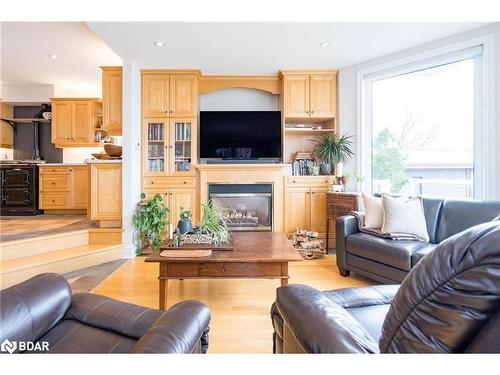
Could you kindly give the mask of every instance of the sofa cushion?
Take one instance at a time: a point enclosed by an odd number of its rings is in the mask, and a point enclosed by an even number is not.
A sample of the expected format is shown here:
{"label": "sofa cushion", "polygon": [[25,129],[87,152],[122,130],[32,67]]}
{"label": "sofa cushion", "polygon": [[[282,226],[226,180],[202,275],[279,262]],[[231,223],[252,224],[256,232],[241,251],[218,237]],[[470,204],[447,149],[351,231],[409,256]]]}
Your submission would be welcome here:
{"label": "sofa cushion", "polygon": [[413,235],[426,242],[430,241],[429,240],[423,206],[421,197],[413,197],[407,200],[393,198],[387,194],[383,194],[382,197],[383,218],[382,233],[404,233]]}
{"label": "sofa cushion", "polygon": [[49,343],[49,353],[128,353],[135,344],[136,340],[130,338],[110,331],[86,325],[74,320],[64,320],[48,332],[47,334],[40,338],[41,342],[45,341]]}
{"label": "sofa cushion", "polygon": [[433,244],[437,243],[436,240],[436,234],[438,226],[438,222],[441,208],[443,203],[443,199],[437,198],[423,198],[424,215],[426,220],[427,230],[429,237],[429,242]]}
{"label": "sofa cushion", "polygon": [[423,242],[402,240],[398,241],[384,239],[379,237],[364,233],[356,233],[347,237],[346,244],[347,252],[388,265],[407,271],[411,270],[411,255],[417,250],[429,244]]}
{"label": "sofa cushion", "polygon": [[444,200],[442,208],[437,231],[436,242],[438,243],[456,234],[476,225],[491,221],[500,214],[500,201],[457,200]]}
{"label": "sofa cushion", "polygon": [[412,253],[411,260],[412,267],[413,267],[426,255],[434,250],[437,246],[436,244],[428,244],[428,245],[416,250],[416,251]]}

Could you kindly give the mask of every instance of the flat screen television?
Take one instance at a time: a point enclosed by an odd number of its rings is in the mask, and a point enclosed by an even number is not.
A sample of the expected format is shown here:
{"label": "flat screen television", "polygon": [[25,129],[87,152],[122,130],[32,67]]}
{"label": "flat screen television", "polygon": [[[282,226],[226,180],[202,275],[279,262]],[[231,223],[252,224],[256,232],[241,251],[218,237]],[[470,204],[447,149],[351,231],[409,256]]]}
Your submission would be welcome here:
{"label": "flat screen television", "polygon": [[281,159],[281,144],[282,140],[281,121],[281,111],[200,111],[200,158],[215,159],[234,159],[247,160],[265,158]]}

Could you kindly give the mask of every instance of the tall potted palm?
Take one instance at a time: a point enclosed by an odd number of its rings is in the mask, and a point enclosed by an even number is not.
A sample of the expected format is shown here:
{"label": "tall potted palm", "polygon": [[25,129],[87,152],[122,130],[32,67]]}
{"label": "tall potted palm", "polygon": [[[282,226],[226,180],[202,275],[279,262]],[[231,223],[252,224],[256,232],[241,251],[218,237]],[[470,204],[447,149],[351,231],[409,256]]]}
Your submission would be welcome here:
{"label": "tall potted palm", "polygon": [[354,154],[351,149],[352,141],[352,136],[345,134],[340,136],[337,134],[332,132],[321,136],[317,139],[311,140],[314,145],[313,154],[315,157],[321,160],[321,173],[324,175],[330,175],[333,171],[334,164],[344,162],[353,156]]}

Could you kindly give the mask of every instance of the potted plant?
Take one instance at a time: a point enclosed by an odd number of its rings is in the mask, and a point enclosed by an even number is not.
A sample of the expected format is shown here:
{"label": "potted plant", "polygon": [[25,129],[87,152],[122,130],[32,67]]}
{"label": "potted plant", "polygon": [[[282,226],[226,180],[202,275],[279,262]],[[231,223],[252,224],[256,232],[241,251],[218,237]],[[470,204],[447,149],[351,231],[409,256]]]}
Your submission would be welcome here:
{"label": "potted plant", "polygon": [[193,229],[191,233],[201,236],[208,236],[213,244],[221,244],[229,242],[230,238],[230,230],[227,224],[227,219],[224,215],[223,211],[217,203],[210,199],[207,203],[201,204],[202,210],[202,217],[199,226]]}
{"label": "potted plant", "polygon": [[328,175],[332,174],[334,163],[343,162],[352,157],[355,154],[351,151],[352,139],[351,141],[352,136],[346,135],[347,134],[340,136],[335,133],[330,133],[321,136],[319,139],[310,140],[314,144],[313,155],[322,161],[320,168],[323,175]]}
{"label": "potted plant", "polygon": [[191,219],[192,215],[192,211],[188,209],[185,210],[182,206],[180,209],[180,218],[177,226],[181,235],[182,234],[189,232],[192,228],[192,224]]}
{"label": "potted plant", "polygon": [[144,201],[146,197],[144,193],[141,193],[141,200],[138,206],[138,210],[132,217],[132,223],[137,230],[138,233],[136,247],[137,245],[137,255],[142,255],[144,248],[145,248],[150,246],[153,250],[157,249],[163,240],[166,232],[166,228],[168,224],[168,217],[169,209],[164,205],[162,196],[158,193],[148,202]]}

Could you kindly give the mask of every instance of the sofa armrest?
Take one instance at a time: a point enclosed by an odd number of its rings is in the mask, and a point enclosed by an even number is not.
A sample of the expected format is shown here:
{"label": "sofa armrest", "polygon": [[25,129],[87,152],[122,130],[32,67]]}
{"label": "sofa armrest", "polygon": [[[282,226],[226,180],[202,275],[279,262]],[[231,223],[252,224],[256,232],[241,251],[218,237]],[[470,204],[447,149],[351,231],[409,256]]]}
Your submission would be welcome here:
{"label": "sofa armrest", "polygon": [[205,353],[208,348],[208,327],[210,319],[210,311],[207,305],[197,301],[191,300],[178,303],[164,313],[150,328],[146,333],[134,346],[131,351],[133,353],[163,353],[186,354],[197,352]]}
{"label": "sofa armrest", "polygon": [[391,303],[399,289],[400,285],[378,285],[366,287],[354,288],[345,288],[321,292],[325,295],[332,300],[332,301],[346,309],[372,306],[377,305],[386,305]]}
{"label": "sofa armrest", "polygon": [[353,215],[349,214],[337,218],[335,223],[336,247],[336,252],[337,266],[341,269],[346,270],[347,268],[346,238],[350,235],[358,232],[359,231],[357,218]]}
{"label": "sofa armrest", "polygon": [[119,301],[100,295],[88,293],[75,293],[72,298],[72,303],[64,318],[75,320],[88,325],[115,332],[122,335],[130,337],[137,340],[141,338],[148,330],[165,312],[162,310],[158,310]]}
{"label": "sofa armrest", "polygon": [[306,353],[379,353],[378,344],[358,321],[341,306],[318,290],[304,285],[288,285],[280,287],[277,291],[276,308],[284,323],[291,331],[297,342]]}

